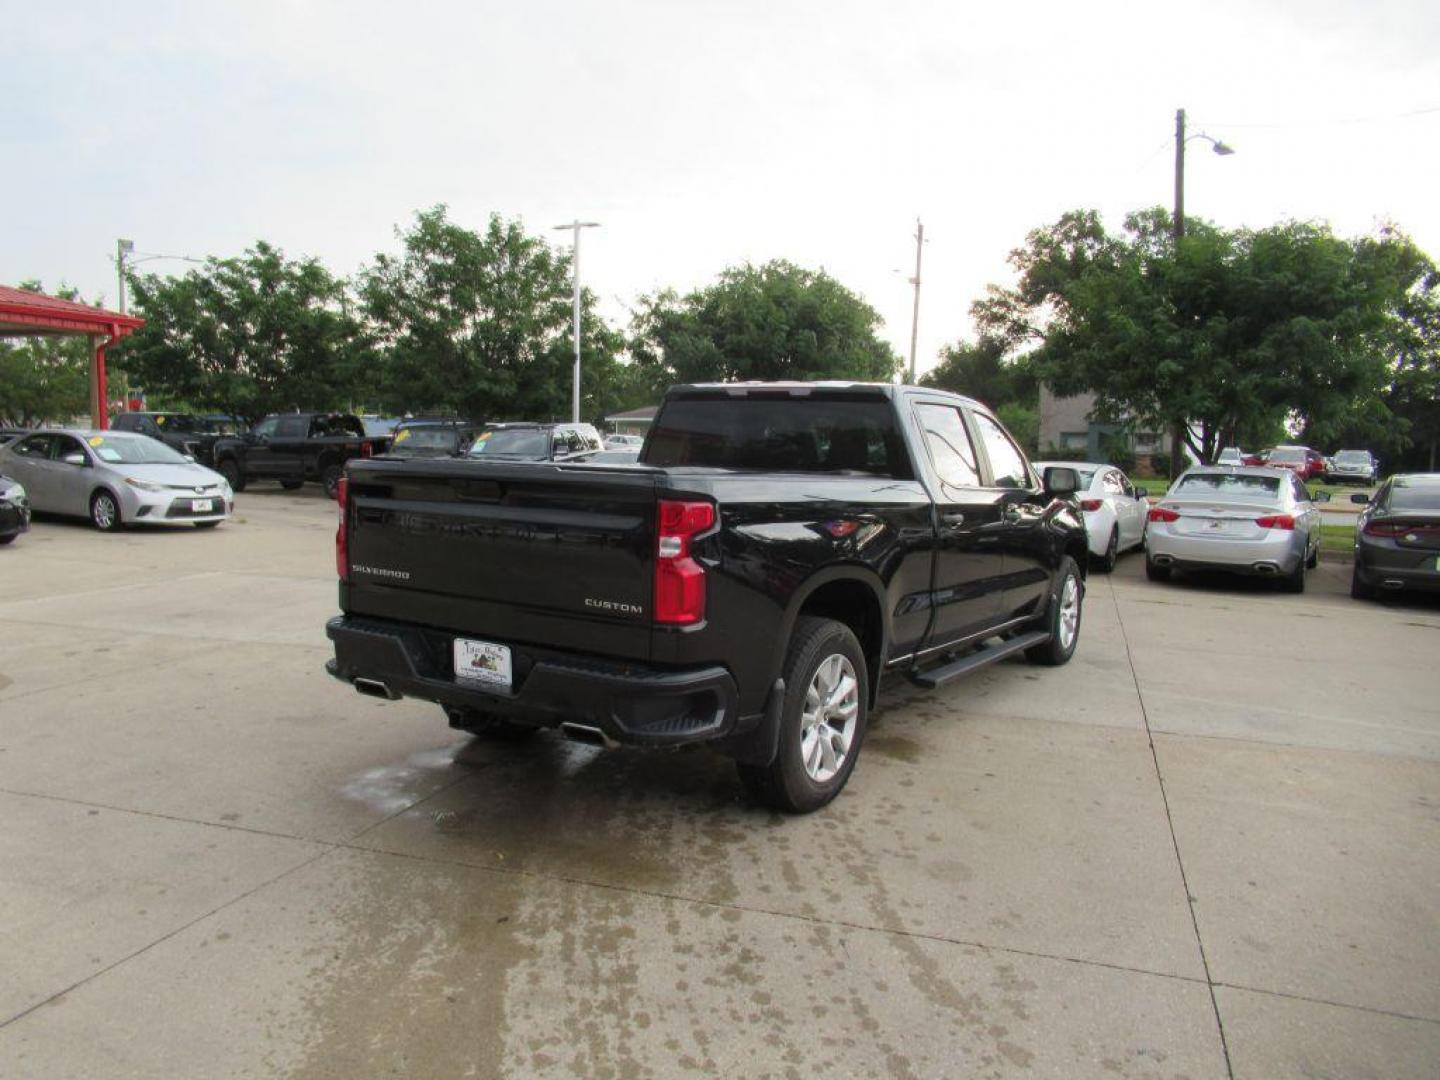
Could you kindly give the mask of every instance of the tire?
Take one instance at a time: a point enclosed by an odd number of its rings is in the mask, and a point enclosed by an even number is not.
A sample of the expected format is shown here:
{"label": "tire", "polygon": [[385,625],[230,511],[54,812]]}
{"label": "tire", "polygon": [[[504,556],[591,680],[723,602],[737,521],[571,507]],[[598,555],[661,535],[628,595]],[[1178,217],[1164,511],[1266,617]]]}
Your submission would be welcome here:
{"label": "tire", "polygon": [[497,741],[520,742],[533,737],[538,729],[529,725],[513,723],[494,714],[470,709],[446,708],[445,712],[451,727],[476,737]]}
{"label": "tire", "polygon": [[[766,767],[736,763],[742,783],[757,802],[783,812],[798,814],[813,812],[833,800],[849,780],[862,746],[868,717],[868,674],[862,649],[853,632],[843,622],[804,615],[798,619],[790,641],[783,674],[786,689],[781,708],[778,748],[775,760]],[[807,706],[814,722],[806,725]]]}
{"label": "tire", "polygon": [[19,534],[17,533],[13,533],[5,536],[0,536],[0,546],[4,546],[9,544],[16,540]]}
{"label": "tire", "polygon": [[1352,576],[1350,588],[1350,594],[1352,598],[1362,600],[1373,600],[1376,595],[1375,587],[1365,582],[1362,577],[1358,563],[1352,566]]}
{"label": "tire", "polygon": [[1054,587],[1040,627],[1050,633],[1050,640],[1025,650],[1025,655],[1031,662],[1049,666],[1061,666],[1070,660],[1077,646],[1082,622],[1084,587],[1078,568],[1073,560],[1066,556],[1057,572]]}
{"label": "tire", "polygon": [[282,480],[280,482],[282,489],[289,491],[297,490],[303,486],[303,480]]}
{"label": "tire", "polygon": [[1118,562],[1118,528],[1112,528],[1109,540],[1105,554],[1096,561],[1096,567],[1104,573],[1108,574],[1113,572]]}
{"label": "tire", "polygon": [[216,519],[215,521],[195,522],[195,528],[200,529],[213,529],[222,523]]}
{"label": "tire", "polygon": [[1168,582],[1171,577],[1171,567],[1159,565],[1147,555],[1145,564],[1147,580],[1158,582]]}
{"label": "tire", "polygon": [[1320,545],[1317,543],[1314,550],[1309,556],[1306,561],[1307,568],[1312,569],[1318,567],[1320,560]]}
{"label": "tire", "polygon": [[101,488],[92,494],[90,502],[90,519],[93,525],[102,532],[115,532],[123,528],[118,498],[107,489]]}
{"label": "tire", "polygon": [[337,497],[339,480],[343,474],[342,466],[338,463],[331,462],[322,466],[319,474],[327,496],[333,499]]}
{"label": "tire", "polygon": [[1299,594],[1305,592],[1307,559],[1303,559],[1298,562],[1295,571],[1281,579],[1281,587],[1286,593]]}
{"label": "tire", "polygon": [[223,459],[217,464],[216,469],[225,479],[235,493],[241,492],[245,489],[246,481],[244,473],[236,459],[227,457]]}

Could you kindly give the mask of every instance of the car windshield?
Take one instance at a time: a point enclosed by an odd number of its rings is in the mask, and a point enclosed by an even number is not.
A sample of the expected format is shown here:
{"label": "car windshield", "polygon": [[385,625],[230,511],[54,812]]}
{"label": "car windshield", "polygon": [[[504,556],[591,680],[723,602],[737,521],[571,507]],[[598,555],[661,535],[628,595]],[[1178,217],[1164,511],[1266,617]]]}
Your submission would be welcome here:
{"label": "car windshield", "polygon": [[1346,450],[1337,454],[1335,460],[1339,463],[1350,463],[1369,464],[1369,453],[1365,451],[1360,451]]}
{"label": "car windshield", "polygon": [[1403,511],[1440,511],[1440,480],[1418,481],[1401,479],[1396,481],[1392,487],[1388,501],[1388,509]]}
{"label": "car windshield", "polygon": [[414,449],[431,449],[453,451],[458,447],[458,430],[452,427],[407,427],[399,430],[395,437],[396,446]]}
{"label": "car windshield", "polygon": [[158,440],[143,436],[119,436],[106,434],[92,436],[86,439],[96,457],[106,464],[122,464],[131,465],[186,464],[187,458]]}
{"label": "car windshield", "polygon": [[1217,496],[1248,501],[1274,501],[1279,495],[1281,481],[1278,477],[1233,473],[1193,473],[1182,476],[1170,494],[1177,496]]}
{"label": "car windshield", "polygon": [[494,429],[481,432],[469,452],[469,456],[477,457],[543,461],[549,458],[550,434],[547,429],[522,428],[518,429]]}

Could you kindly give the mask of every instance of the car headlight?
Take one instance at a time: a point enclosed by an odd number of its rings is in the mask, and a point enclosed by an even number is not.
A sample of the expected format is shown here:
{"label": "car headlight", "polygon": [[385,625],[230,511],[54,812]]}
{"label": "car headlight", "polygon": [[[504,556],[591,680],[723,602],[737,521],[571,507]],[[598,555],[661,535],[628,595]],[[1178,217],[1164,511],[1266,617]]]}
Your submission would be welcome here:
{"label": "car headlight", "polygon": [[137,479],[130,477],[126,477],[125,482],[129,485],[140,490],[152,493],[158,493],[165,490],[163,485],[156,483]]}
{"label": "car headlight", "polygon": [[5,498],[17,503],[23,504],[26,500],[26,492],[22,485],[18,484],[13,484],[7,489],[0,493],[0,498]]}

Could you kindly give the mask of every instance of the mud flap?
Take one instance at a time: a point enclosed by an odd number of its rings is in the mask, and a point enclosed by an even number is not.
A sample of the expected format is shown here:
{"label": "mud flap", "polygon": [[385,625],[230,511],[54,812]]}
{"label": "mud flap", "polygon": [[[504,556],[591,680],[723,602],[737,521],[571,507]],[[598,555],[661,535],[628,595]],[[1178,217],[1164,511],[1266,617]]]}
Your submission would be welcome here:
{"label": "mud flap", "polygon": [[744,733],[716,740],[712,744],[716,750],[731,757],[739,763],[758,766],[768,766],[774,761],[778,753],[781,714],[785,693],[785,683],[783,678],[777,678],[767,696],[764,710],[759,725]]}

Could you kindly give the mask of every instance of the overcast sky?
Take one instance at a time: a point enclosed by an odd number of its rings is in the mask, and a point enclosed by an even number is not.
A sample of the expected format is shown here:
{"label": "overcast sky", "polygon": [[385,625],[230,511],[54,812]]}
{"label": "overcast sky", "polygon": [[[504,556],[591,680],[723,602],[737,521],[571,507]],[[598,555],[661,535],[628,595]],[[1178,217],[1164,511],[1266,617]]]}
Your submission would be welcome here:
{"label": "overcast sky", "polygon": [[[1238,152],[1224,159],[1190,143],[1186,210],[1228,226],[1266,226],[1284,217],[1321,218],[1349,236],[1391,219],[1440,257],[1440,2],[1193,3],[737,2],[419,2],[67,3],[62,7],[0,0],[0,283],[38,278],[114,302],[114,239],[132,237],[140,251],[230,256],[261,238],[348,275],[385,248],[416,210],[444,201],[457,221],[477,228],[495,211],[542,231],[578,215],[604,224],[584,237],[582,276],[617,321],[641,292],[706,284],[726,265],[781,257],[828,271],[876,307],[898,354],[909,350],[915,217],[926,223],[919,364],[930,367],[940,346],[970,333],[968,307],[989,282],[1008,280],[1006,253],[1069,207],[1098,207],[1115,226],[1127,210],[1172,200],[1174,109]],[[152,262],[145,269],[181,273],[185,263]]]}

